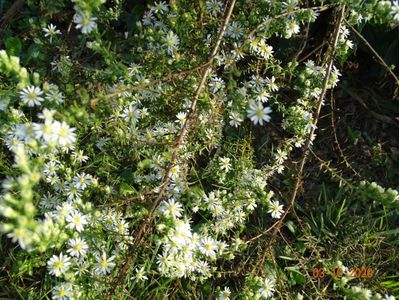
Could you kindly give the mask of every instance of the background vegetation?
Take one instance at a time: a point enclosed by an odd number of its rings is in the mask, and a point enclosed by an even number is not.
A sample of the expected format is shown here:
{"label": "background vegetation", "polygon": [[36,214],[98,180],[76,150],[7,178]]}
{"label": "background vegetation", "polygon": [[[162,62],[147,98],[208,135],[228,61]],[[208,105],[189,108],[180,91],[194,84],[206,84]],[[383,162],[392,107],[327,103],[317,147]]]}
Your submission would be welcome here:
{"label": "background vegetation", "polygon": [[[196,1],[172,0],[168,2],[132,1],[2,0],[0,4],[0,64],[0,178],[4,185],[0,202],[1,241],[0,246],[0,299],[241,299],[273,297],[279,299],[394,299],[399,297],[399,198],[399,135],[398,72],[394,66],[399,64],[398,3],[394,1]],[[71,254],[71,239],[85,239],[90,251],[80,256]],[[71,256],[71,266],[57,274],[54,261],[60,253]],[[26,88],[39,86],[44,100],[29,106]],[[350,269],[363,267],[373,269],[371,278],[351,278]],[[324,278],[315,278],[314,268],[324,268]],[[51,124],[54,131],[47,140],[44,124]],[[269,107],[271,112],[253,110],[253,104]],[[338,268],[345,271],[341,279],[331,273]],[[198,238],[193,247],[180,240]],[[187,252],[194,267],[184,266]],[[174,256],[163,267],[162,255]],[[55,31],[43,30],[51,24],[57,25]],[[74,212],[83,218],[77,225]],[[60,134],[63,125],[67,136]],[[87,25],[79,17],[89,19]]]}

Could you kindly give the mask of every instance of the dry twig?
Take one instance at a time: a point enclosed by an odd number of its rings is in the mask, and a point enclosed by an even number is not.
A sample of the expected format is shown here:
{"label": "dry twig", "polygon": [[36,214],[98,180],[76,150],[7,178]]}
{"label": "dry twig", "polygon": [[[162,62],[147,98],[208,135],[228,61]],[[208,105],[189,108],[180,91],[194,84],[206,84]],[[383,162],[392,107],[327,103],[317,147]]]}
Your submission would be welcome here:
{"label": "dry twig", "polygon": [[[299,168],[296,174],[296,178],[294,188],[287,209],[281,217],[278,223],[273,232],[272,237],[269,243],[269,250],[275,241],[275,237],[280,230],[284,220],[290,211],[293,209],[299,188],[301,184],[302,180],[302,175],[307,158],[310,152],[313,138],[315,131],[316,126],[314,126],[313,126],[311,130],[307,139],[301,161],[300,162]],[[333,63],[338,41],[339,35],[339,30],[343,22],[344,16],[345,7],[342,7],[339,12],[338,20],[336,23],[335,29],[333,35],[332,34],[331,47],[328,55],[328,59],[327,65],[326,74],[323,81],[322,87],[322,91],[319,98],[317,107],[316,111],[314,115],[314,125],[316,125],[318,122],[320,115],[321,108],[327,91],[328,83],[332,69]],[[263,261],[269,251],[265,251],[261,261]]]}
{"label": "dry twig", "polygon": [[[172,155],[171,161],[166,171],[166,174],[163,180],[157,197],[153,202],[151,207],[145,219],[140,226],[135,236],[135,238],[132,244],[129,248],[129,250],[136,249],[141,243],[148,230],[152,220],[154,212],[160,203],[165,193],[171,178],[171,171],[177,162],[177,155],[184,143],[184,139],[188,133],[189,125],[195,114],[198,100],[201,92],[207,80],[209,74],[212,69],[212,64],[214,59],[217,54],[235,5],[235,0],[231,0],[224,14],[224,19],[217,38],[216,43],[209,57],[206,69],[203,71],[200,82],[197,88],[191,104],[189,112],[183,125],[179,132]],[[117,280],[112,284],[111,289],[105,299],[110,299],[110,295],[115,291],[116,287],[124,282],[128,270],[133,260],[133,256],[129,255],[126,259],[121,269]]]}

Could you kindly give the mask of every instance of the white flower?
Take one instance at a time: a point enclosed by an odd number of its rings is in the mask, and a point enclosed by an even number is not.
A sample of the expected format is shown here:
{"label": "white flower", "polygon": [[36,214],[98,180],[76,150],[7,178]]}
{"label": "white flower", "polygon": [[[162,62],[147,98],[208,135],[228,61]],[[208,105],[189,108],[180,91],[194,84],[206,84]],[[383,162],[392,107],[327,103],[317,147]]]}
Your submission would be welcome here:
{"label": "white flower", "polygon": [[211,0],[206,2],[206,6],[209,13],[210,12],[213,16],[217,16],[217,14],[221,12],[223,8],[223,3],[221,1],[217,0]]}
{"label": "white flower", "polygon": [[254,210],[257,206],[256,200],[254,198],[250,198],[247,200],[247,204],[246,206],[248,210]]}
{"label": "white flower", "polygon": [[174,122],[181,123],[179,124],[183,125],[186,119],[187,115],[187,113],[183,112],[179,112],[176,116],[177,120]]}
{"label": "white flower", "polygon": [[234,127],[237,127],[241,124],[243,120],[241,115],[237,112],[234,112],[234,111],[230,113],[229,117],[230,119],[229,124]]}
{"label": "white flower", "polygon": [[204,261],[198,261],[196,265],[196,270],[202,274],[202,275],[206,277],[210,276],[210,268],[208,262]]}
{"label": "white flower", "polygon": [[298,1],[296,0],[288,0],[282,3],[285,8],[285,11],[288,12],[292,12],[297,9]]}
{"label": "white flower", "polygon": [[181,214],[183,210],[182,205],[178,202],[174,202],[176,201],[172,198],[168,200],[170,201],[163,201],[162,205],[160,207],[161,212],[166,216],[170,216],[174,218],[177,218],[182,216],[182,214]]}
{"label": "white flower", "polygon": [[61,91],[55,90],[51,90],[46,94],[45,99],[51,102],[55,102],[57,104],[61,104],[64,100],[64,96]]}
{"label": "white flower", "polygon": [[395,297],[392,295],[390,295],[386,294],[383,299],[384,300],[395,300]]}
{"label": "white flower", "polygon": [[220,291],[218,296],[217,300],[229,300],[230,298],[230,296],[231,292],[229,287],[225,287],[224,289]]}
{"label": "white flower", "polygon": [[58,277],[65,273],[69,268],[71,264],[70,259],[70,257],[66,255],[64,256],[61,252],[59,256],[55,255],[53,255],[51,259],[47,262],[49,273]]}
{"label": "white flower", "polygon": [[73,184],[77,189],[84,190],[87,186],[87,185],[91,183],[91,176],[83,172],[84,173],[78,174],[77,173],[73,179]]}
{"label": "white flower", "polygon": [[145,274],[145,271],[143,266],[142,268],[138,269],[137,267],[135,270],[136,274],[131,279],[139,281],[144,281],[148,280],[148,278]]}
{"label": "white flower", "polygon": [[159,2],[155,2],[154,6],[150,9],[156,13],[160,13],[161,14],[165,12],[168,12],[168,6],[165,1],[161,1]]}
{"label": "white flower", "polygon": [[84,226],[88,224],[87,218],[86,216],[81,214],[79,211],[75,210],[74,209],[71,213],[66,216],[66,222],[68,222],[67,226],[65,227],[73,229],[75,228],[78,232],[80,232],[84,230]]}
{"label": "white flower", "polygon": [[158,254],[157,263],[159,269],[161,273],[163,273],[172,266],[173,262],[173,259],[168,253],[164,251],[162,254]]}
{"label": "white flower", "polygon": [[60,284],[55,286],[53,289],[52,294],[52,299],[57,300],[67,300],[71,299],[73,295],[72,284],[63,282],[63,283]]}
{"label": "white flower", "polygon": [[226,157],[222,157],[224,158],[220,158],[220,168],[225,171],[228,172],[232,169],[231,168],[230,158]]}
{"label": "white flower", "polygon": [[270,59],[268,58],[272,57],[273,51],[273,47],[269,45],[266,44],[264,40],[261,40],[258,45],[257,50],[258,55],[259,55],[265,59]]}
{"label": "white flower", "polygon": [[212,76],[212,79],[210,81],[209,86],[211,90],[212,93],[217,93],[219,91],[224,89],[225,85],[224,81],[216,76]]}
{"label": "white flower", "polygon": [[261,284],[259,291],[262,297],[267,298],[271,297],[273,295],[274,291],[274,285],[272,281],[270,279],[266,278],[265,278],[263,282]]}
{"label": "white flower", "polygon": [[56,139],[54,138],[55,132],[55,127],[53,122],[48,120],[45,120],[44,124],[38,123],[33,123],[32,126],[34,133],[36,138],[39,139],[43,138],[44,141],[53,141]]}
{"label": "white flower", "polygon": [[23,103],[30,107],[32,107],[36,105],[40,105],[43,100],[44,100],[41,96],[43,92],[42,91],[39,87],[31,86],[29,86],[25,88],[20,92],[20,96]]}
{"label": "white flower", "polygon": [[257,91],[257,93],[256,100],[263,103],[268,101],[268,100],[270,96],[266,89],[264,88],[262,88]]}
{"label": "white flower", "polygon": [[132,103],[127,108],[126,107],[121,115],[121,116],[126,122],[130,122],[133,124],[134,124],[140,119],[141,115],[141,111]]}
{"label": "white flower", "polygon": [[70,128],[68,124],[63,121],[62,123],[55,120],[54,125],[54,133],[57,141],[60,146],[69,146],[73,145],[76,139],[76,133],[73,131],[77,130],[74,128]]}
{"label": "white flower", "polygon": [[283,210],[283,205],[280,205],[278,200],[272,202],[268,211],[268,213],[271,213],[272,217],[272,218],[276,218],[279,219],[284,211]]}
{"label": "white flower", "polygon": [[74,15],[74,21],[77,25],[76,26],[77,29],[81,29],[81,31],[83,34],[87,34],[91,32],[92,30],[96,28],[96,23],[94,22],[98,19],[94,17],[89,17],[85,15],[81,12],[79,12]]}
{"label": "white flower", "polygon": [[216,252],[218,248],[217,245],[216,241],[214,240],[210,237],[206,237],[202,239],[199,246],[200,252],[209,257],[215,257]]}
{"label": "white flower", "polygon": [[277,148],[277,153],[275,155],[276,160],[278,164],[282,164],[287,158],[287,154],[284,150],[278,149]]}
{"label": "white flower", "polygon": [[115,256],[112,256],[108,258],[107,257],[105,252],[104,251],[100,257],[97,253],[95,257],[95,258],[97,262],[94,269],[95,274],[100,275],[107,275],[115,265],[116,264],[112,262],[115,258]]}
{"label": "white flower", "polygon": [[45,37],[49,37],[50,44],[51,42],[52,44],[52,40],[58,33],[59,35],[61,34],[60,30],[56,29],[56,26],[52,24],[51,24],[44,28],[43,29],[44,33],[45,31]]}
{"label": "white flower", "polygon": [[399,1],[393,1],[391,8],[391,13],[395,22],[399,22]]}
{"label": "white flower", "polygon": [[248,115],[248,116],[255,125],[259,123],[261,125],[263,125],[263,122],[269,122],[271,118],[269,114],[273,111],[268,107],[263,107],[261,103],[256,104],[252,103],[249,110],[247,111]]}
{"label": "white flower", "polygon": [[170,30],[165,38],[165,42],[167,49],[168,54],[172,55],[174,52],[174,51],[178,49],[179,42],[179,38],[176,34],[171,31]]}
{"label": "white flower", "polygon": [[73,201],[74,200],[79,200],[81,197],[81,191],[73,185],[71,183],[64,188],[64,191],[68,199],[69,200]]}
{"label": "white flower", "polygon": [[274,92],[278,91],[278,87],[276,83],[275,82],[275,77],[273,76],[269,79],[270,78],[266,78],[266,80],[269,90]]}
{"label": "white flower", "polygon": [[77,237],[79,238],[72,239],[68,241],[68,244],[70,248],[67,250],[67,254],[68,253],[72,256],[78,257],[83,256],[87,253],[88,247],[87,243],[86,242],[83,238]]}
{"label": "white flower", "polygon": [[88,160],[88,156],[84,155],[84,154],[83,150],[78,150],[76,153],[75,151],[70,155],[75,159],[73,160],[80,163],[85,162]]}
{"label": "white flower", "polygon": [[226,31],[226,35],[234,39],[238,40],[243,34],[243,30],[242,26],[238,23],[234,21],[228,25],[228,27]]}
{"label": "white flower", "polygon": [[293,21],[288,24],[287,23],[286,34],[286,38],[290,38],[293,34],[295,34],[299,33],[300,28],[298,24],[294,21]]}

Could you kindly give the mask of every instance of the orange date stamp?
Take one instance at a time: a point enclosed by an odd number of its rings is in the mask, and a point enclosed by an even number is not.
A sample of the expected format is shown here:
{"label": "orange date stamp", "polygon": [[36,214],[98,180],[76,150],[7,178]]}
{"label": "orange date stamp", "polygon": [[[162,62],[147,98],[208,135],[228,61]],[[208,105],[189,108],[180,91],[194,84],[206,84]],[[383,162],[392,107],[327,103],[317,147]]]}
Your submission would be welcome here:
{"label": "orange date stamp", "polygon": [[316,267],[312,269],[312,280],[321,279],[329,275],[330,275],[335,278],[342,278],[343,276],[347,276],[352,279],[355,278],[372,278],[374,272],[373,268],[369,267],[344,268],[342,267],[334,268],[330,270],[326,270],[322,267],[318,268]]}

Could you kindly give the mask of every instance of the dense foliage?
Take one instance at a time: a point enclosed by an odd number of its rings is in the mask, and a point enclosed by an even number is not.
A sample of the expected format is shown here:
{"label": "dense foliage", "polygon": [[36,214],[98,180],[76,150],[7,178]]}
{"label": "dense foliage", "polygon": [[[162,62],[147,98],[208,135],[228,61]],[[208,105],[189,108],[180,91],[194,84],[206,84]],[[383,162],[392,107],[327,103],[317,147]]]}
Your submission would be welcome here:
{"label": "dense foliage", "polygon": [[[398,246],[398,181],[378,178],[360,164],[355,175],[344,171],[354,167],[345,157],[346,166],[333,165],[319,158],[322,171],[304,183],[303,176],[307,160],[316,159],[317,140],[328,134],[318,128],[323,125],[321,115],[335,88],[343,90],[350,84],[350,77],[337,87],[361,43],[372,48],[359,31],[366,26],[397,34],[399,19],[399,1],[353,0],[329,1],[201,0],[197,1],[179,0],[152,2],[113,0],[29,0],[2,2],[0,66],[0,178],[2,182],[0,230],[2,235],[0,275],[0,296],[9,299],[204,299],[305,299],[393,299],[398,286],[394,271],[399,260],[392,251]],[[381,260],[350,261],[359,250],[349,246],[369,243],[376,252],[386,251]],[[397,91],[398,83],[394,67],[380,59],[388,87]],[[374,279],[354,279],[349,268],[366,266],[373,268]],[[326,278],[311,279],[314,266],[325,268]],[[399,158],[387,155],[392,163],[380,162],[382,168],[393,169]],[[298,193],[304,200],[308,190],[310,205],[297,204]],[[330,273],[336,267],[344,271],[339,278]],[[398,112],[396,103],[390,112]],[[357,218],[365,214],[373,218]]]}

